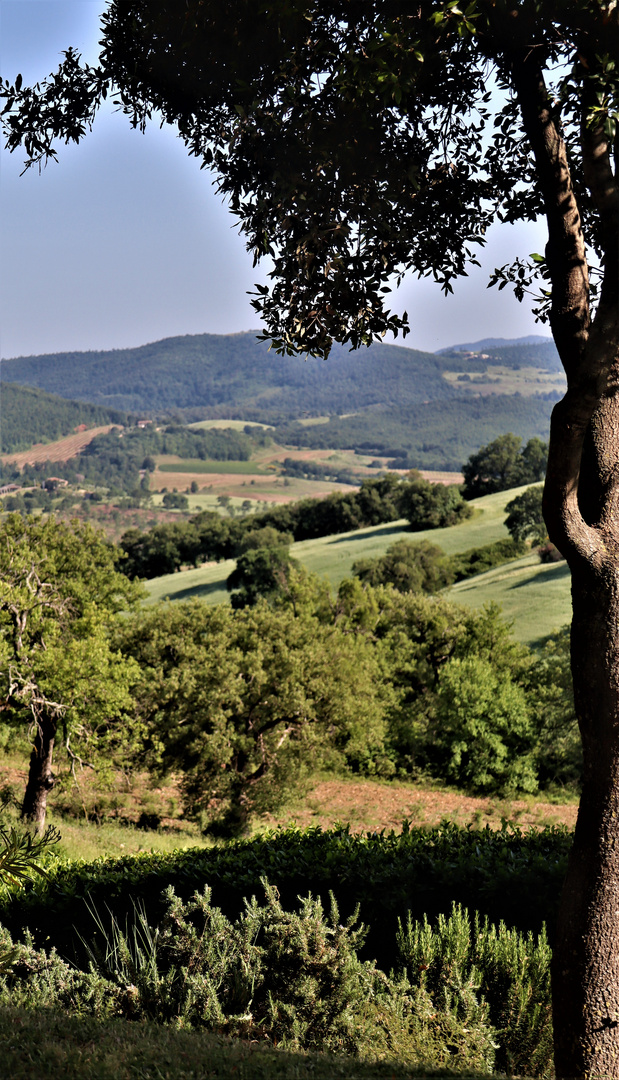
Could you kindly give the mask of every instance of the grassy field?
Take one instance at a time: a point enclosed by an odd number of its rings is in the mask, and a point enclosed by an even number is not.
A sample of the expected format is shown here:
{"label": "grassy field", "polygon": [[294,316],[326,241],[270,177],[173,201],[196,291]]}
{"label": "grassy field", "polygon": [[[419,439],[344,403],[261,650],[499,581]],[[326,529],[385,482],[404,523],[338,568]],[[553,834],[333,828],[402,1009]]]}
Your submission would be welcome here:
{"label": "grassy field", "polygon": [[[358,559],[383,555],[390,545],[400,539],[427,540],[440,546],[449,555],[491,543],[508,536],[504,523],[506,503],[525,488],[488,496],[471,502],[476,512],[471,519],[450,528],[411,533],[404,520],[340,535],[304,541],[293,545],[292,554],[307,569],[327,578],[333,588],[351,573],[353,563]],[[570,579],[566,564],[542,565],[535,554],[459,583],[446,594],[455,601],[475,607],[491,602],[499,603],[507,619],[513,623],[515,638],[531,645],[570,621]],[[150,596],[146,603],[155,603],[167,598],[174,600],[201,597],[210,603],[228,602],[225,580],[234,568],[234,560],[217,563],[154,579],[146,584]]]}
{"label": "grassy field", "polygon": [[570,573],[566,562],[541,566],[537,555],[533,554],[457,584],[449,590],[449,597],[460,603],[477,607],[489,602],[496,602],[501,606],[505,618],[513,623],[514,634],[517,639],[532,645],[571,621]]}
{"label": "grassy field", "polygon": [[[353,563],[358,559],[383,555],[389,546],[397,540],[404,538],[415,540],[427,539],[443,548],[449,555],[509,537],[504,525],[505,503],[523,488],[507,494],[503,492],[472,501],[475,513],[471,519],[450,528],[411,533],[404,520],[339,535],[303,541],[293,545],[291,554],[308,569],[327,578],[335,588],[344,577],[350,576]],[[155,579],[147,583],[151,602],[157,602],[166,597],[170,599],[184,599],[190,596],[201,596],[214,604],[228,599],[225,580],[234,566],[234,560],[212,564]]]}

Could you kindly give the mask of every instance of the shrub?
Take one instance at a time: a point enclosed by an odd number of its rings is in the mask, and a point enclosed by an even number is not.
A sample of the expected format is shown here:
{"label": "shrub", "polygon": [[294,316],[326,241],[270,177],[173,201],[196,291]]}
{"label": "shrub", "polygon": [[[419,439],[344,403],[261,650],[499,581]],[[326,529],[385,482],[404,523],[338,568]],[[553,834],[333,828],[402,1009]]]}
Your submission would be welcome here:
{"label": "shrub", "polygon": [[327,916],[320,901],[308,895],[293,912],[284,910],[276,890],[263,880],[266,903],[260,906],[253,897],[233,923],[214,905],[208,886],[184,903],[169,888],[162,924],[153,930],[143,912],[136,908],[132,925],[123,932],[113,917],[108,929],[95,911],[99,942],[89,949],[88,972],[73,969],[52,950],[49,956],[33,947],[31,938],[17,948],[12,970],[0,979],[0,1004],[61,1007],[69,1012],[154,1020],[184,1027],[202,1027],[235,1037],[265,1040],[289,1050],[328,1050],[368,1058],[394,1058],[411,1064],[489,1072],[498,1065],[540,1076],[547,1074],[550,1061],[549,952],[545,943],[475,921],[473,925],[463,911],[455,907],[449,919],[440,918],[434,931],[428,923],[399,925],[398,942],[403,971],[388,976],[357,954],[365,936],[356,911],[343,925],[333,895]]}

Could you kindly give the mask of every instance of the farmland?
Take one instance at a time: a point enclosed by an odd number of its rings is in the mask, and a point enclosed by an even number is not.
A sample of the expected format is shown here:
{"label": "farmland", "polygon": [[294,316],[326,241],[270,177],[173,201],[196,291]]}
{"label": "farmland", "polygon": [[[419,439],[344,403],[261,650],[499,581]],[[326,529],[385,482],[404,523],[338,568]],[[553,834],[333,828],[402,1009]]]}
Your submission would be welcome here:
{"label": "farmland", "polygon": [[54,442],[36,444],[29,449],[17,453],[2,455],[2,462],[7,464],[12,463],[21,468],[25,465],[31,465],[48,461],[58,463],[67,461],[81,453],[84,448],[98,435],[106,433],[117,425],[109,424],[74,433]]}

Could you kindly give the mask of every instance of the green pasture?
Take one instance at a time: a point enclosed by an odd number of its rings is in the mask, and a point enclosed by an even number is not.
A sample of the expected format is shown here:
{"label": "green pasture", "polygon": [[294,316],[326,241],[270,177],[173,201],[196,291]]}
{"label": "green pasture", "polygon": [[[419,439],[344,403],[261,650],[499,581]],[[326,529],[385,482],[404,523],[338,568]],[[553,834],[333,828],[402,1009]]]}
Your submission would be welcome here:
{"label": "green pasture", "polygon": [[541,564],[536,553],[494,569],[484,574],[458,583],[448,591],[449,598],[459,603],[476,607],[492,602],[499,604],[506,619],[513,623],[514,634],[517,639],[530,645],[534,644],[571,621],[570,573],[566,562],[545,565]]}
{"label": "green pasture", "polygon": [[[209,430],[218,429],[224,430],[229,429],[238,430],[242,431],[250,423],[246,420],[220,419],[215,419],[211,420],[205,420],[192,423],[187,425],[189,428]],[[272,430],[272,425],[255,422],[251,422],[251,426],[268,430]]]}
{"label": "green pasture", "polygon": [[157,466],[159,471],[165,473],[199,473],[245,475],[263,475],[269,471],[262,466],[252,461],[236,461],[230,460],[226,461],[194,459],[189,459],[170,463],[161,463]]}
{"label": "green pasture", "polygon": [[[472,518],[453,527],[412,533],[404,520],[381,525],[343,534],[303,541],[292,545],[292,555],[307,569],[327,578],[335,588],[343,578],[350,576],[353,563],[359,559],[383,555],[391,544],[402,538],[416,540],[427,539],[443,548],[449,555],[509,537],[504,525],[506,503],[524,488],[507,493],[503,492],[472,501],[475,512]],[[234,560],[229,560],[218,564],[211,564],[154,579],[146,583],[149,594],[149,602],[158,602],[163,599],[178,600],[199,596],[211,603],[227,601],[226,579],[234,567]]]}

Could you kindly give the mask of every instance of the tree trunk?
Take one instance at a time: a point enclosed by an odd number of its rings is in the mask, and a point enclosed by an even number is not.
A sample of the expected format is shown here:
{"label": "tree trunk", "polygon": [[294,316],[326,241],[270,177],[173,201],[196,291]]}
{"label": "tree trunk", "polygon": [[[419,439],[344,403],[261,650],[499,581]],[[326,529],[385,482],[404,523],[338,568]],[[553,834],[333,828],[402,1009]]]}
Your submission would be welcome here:
{"label": "tree trunk", "polygon": [[52,763],[56,732],[56,721],[54,717],[44,716],[39,719],[36,737],[30,758],[29,773],[20,817],[34,825],[37,833],[44,832],[48,794],[55,784],[55,779],[52,772]]}
{"label": "tree trunk", "polygon": [[572,655],[576,708],[582,735],[584,760],[583,789],[573,846],[562,897],[553,956],[553,1009],[555,1020],[555,1062],[557,1077],[619,1077],[619,568],[614,564],[601,573],[586,565],[573,568],[572,587],[573,596]]}

